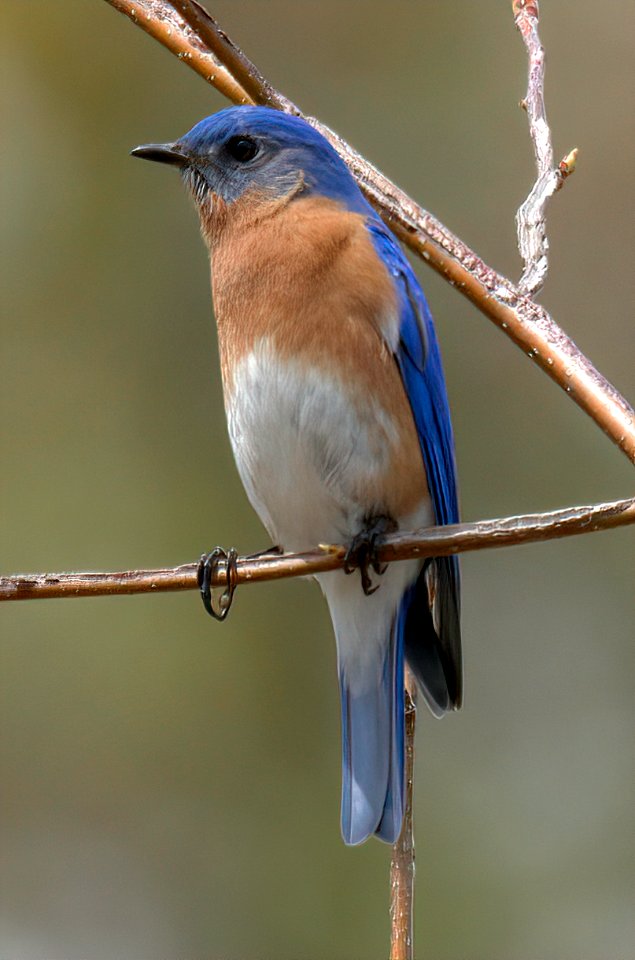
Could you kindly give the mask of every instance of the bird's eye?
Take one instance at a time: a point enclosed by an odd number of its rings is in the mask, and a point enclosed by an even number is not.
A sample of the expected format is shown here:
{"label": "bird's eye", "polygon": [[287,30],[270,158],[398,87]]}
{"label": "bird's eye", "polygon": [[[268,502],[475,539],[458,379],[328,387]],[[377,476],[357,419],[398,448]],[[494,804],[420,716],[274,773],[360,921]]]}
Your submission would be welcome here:
{"label": "bird's eye", "polygon": [[241,136],[234,136],[229,139],[226,144],[226,148],[230,155],[236,160],[242,163],[246,163],[252,160],[259,153],[259,147],[258,143],[249,137]]}

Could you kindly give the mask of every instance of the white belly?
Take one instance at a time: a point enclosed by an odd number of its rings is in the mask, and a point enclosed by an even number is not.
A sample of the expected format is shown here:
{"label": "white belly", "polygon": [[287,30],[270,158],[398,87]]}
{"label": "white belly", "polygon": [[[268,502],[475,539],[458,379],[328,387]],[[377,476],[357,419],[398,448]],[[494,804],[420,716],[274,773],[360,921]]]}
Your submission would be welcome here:
{"label": "white belly", "polygon": [[361,403],[351,402],[351,391],[341,380],[294,360],[280,362],[265,338],[240,362],[234,373],[233,389],[226,399],[230,438],[238,469],[250,500],[272,537],[288,550],[302,550],[323,542],[348,540],[361,528],[363,517],[383,505],[364,502],[375,478],[384,477],[389,466],[390,453],[395,437],[393,425],[375,400],[364,397]]}
{"label": "white belly", "polygon": [[[265,338],[237,366],[226,402],[230,437],[237,466],[250,501],[276,544],[291,552],[314,548],[320,543],[347,543],[363,529],[364,518],[382,511],[382,502],[368,502],[374,479],[384,478],[390,467],[391,448],[396,438],[393,425],[377,400],[364,396],[358,404],[343,381],[297,361],[280,361]],[[394,613],[406,587],[418,576],[422,561],[393,562],[381,579],[381,588],[369,598],[363,595],[359,578],[338,572],[317,576],[329,603],[338,639],[340,666],[347,670],[347,662],[354,662],[361,682],[373,682],[375,667],[369,672],[359,667],[365,662],[379,664]],[[432,523],[432,512],[426,495],[411,516],[394,518],[403,529],[415,529]]]}

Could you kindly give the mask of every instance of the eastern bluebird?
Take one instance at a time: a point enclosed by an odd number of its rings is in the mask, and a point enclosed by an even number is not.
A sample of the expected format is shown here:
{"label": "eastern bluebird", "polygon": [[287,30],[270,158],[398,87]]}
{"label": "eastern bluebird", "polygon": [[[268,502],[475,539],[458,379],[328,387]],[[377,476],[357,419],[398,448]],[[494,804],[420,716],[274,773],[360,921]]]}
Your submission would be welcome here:
{"label": "eastern bluebird", "polygon": [[[321,543],[348,543],[350,564],[362,569],[362,585],[339,570],[316,576],[328,603],[337,642],[343,743],[342,832],[346,844],[358,844],[372,834],[393,843],[401,832],[404,804],[404,660],[409,665],[432,712],[438,717],[462,704],[458,564],[456,556],[391,563],[386,571],[379,569],[373,549],[387,531],[458,522],[453,441],[448,402],[434,326],[424,295],[396,240],[365,199],[342,159],[324,138],[304,120],[263,107],[229,108],[203,120],[177,142],[136,147],[132,154],[177,166],[195,201],[212,264],[212,282],[228,428],[236,464],[249,499],[275,543],[291,551],[306,551]],[[370,588],[369,565],[382,574],[381,589]]]}

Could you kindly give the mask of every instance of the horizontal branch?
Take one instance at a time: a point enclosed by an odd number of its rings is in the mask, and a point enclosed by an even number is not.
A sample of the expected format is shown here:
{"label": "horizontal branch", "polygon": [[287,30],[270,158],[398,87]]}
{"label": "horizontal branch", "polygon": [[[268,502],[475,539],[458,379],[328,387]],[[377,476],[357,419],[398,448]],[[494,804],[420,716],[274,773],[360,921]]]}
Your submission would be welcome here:
{"label": "horizontal branch", "polygon": [[[635,463],[635,411],[593,365],[543,308],[521,292],[512,282],[484,263],[481,258],[431,214],[416,203],[337,135],[315,119],[307,117],[308,121],[327,137],[349,166],[367,197],[397,236],[454,286],[491,320],[584,410],[626,455]],[[298,107],[271,86],[234,42],[230,40],[214,19],[194,0],[106,0],[159,41],[233,102],[262,104],[302,116]]]}
{"label": "horizontal branch", "polygon": [[[387,563],[408,559],[450,555],[471,551],[542,541],[602,530],[635,523],[635,498],[599,504],[563,509],[551,512],[430,528],[413,533],[401,533],[387,537],[378,552],[380,561]],[[105,573],[95,572],[15,575],[0,578],[0,601],[95,596],[191,590],[197,587],[197,563],[190,563],[172,568]],[[235,583],[242,584],[318,574],[343,568],[345,561],[346,547],[342,545],[321,545],[318,549],[305,553],[238,558]],[[225,572],[222,566],[211,586],[223,586]]]}

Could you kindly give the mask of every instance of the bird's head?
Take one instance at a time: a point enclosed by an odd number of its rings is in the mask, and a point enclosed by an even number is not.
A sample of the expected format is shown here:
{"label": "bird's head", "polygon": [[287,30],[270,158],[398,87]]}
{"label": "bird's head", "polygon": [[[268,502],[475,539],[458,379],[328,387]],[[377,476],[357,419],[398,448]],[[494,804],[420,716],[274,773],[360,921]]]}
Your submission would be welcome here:
{"label": "bird's head", "polygon": [[257,203],[317,194],[335,200],[350,210],[368,215],[370,209],[344,162],[323,136],[304,120],[266,107],[243,106],[226,109],[199,122],[185,135],[173,143],[144,145],[133,149],[132,155],[178,167],[195,200],[203,221],[247,196]]}

